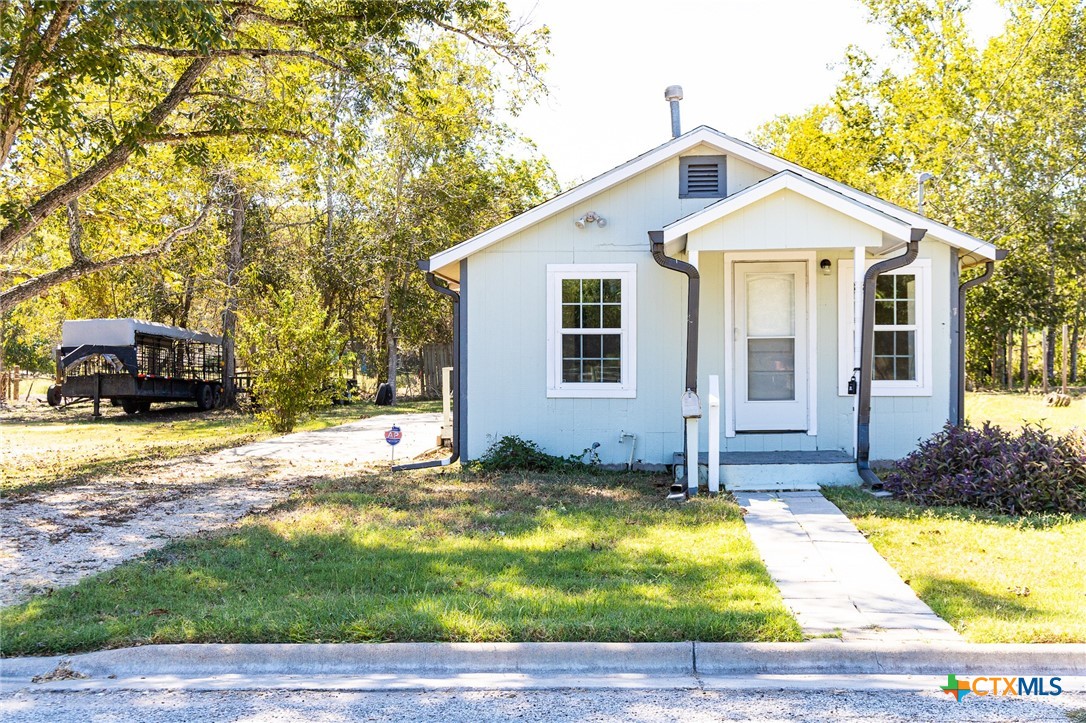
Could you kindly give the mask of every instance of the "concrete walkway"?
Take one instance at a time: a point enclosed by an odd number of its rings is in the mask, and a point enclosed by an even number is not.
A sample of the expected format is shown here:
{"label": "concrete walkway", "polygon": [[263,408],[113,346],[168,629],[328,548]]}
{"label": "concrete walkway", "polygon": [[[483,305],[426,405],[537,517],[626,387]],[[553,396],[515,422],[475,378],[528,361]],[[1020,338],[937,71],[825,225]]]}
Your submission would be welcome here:
{"label": "concrete walkway", "polygon": [[747,512],[745,519],[748,530],[787,606],[795,615],[805,634],[812,637],[841,633],[844,640],[913,641],[935,644],[961,640],[957,633],[920,600],[839,509],[818,492],[793,492],[789,493],[738,493],[738,502]]}

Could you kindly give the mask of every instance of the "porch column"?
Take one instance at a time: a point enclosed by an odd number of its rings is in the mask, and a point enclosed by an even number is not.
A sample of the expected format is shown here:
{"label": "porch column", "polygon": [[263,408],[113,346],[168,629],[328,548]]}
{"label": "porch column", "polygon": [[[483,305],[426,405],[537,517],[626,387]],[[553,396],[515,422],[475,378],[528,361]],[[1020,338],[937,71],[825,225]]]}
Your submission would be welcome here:
{"label": "porch column", "polygon": [[[860,374],[857,370],[861,367],[862,355],[862,327],[864,284],[864,278],[866,270],[866,248],[858,245],[854,250],[854,279],[853,340],[854,344],[853,357],[853,374]],[[853,455],[857,454],[857,433],[859,405],[859,395],[855,394],[853,398]]]}

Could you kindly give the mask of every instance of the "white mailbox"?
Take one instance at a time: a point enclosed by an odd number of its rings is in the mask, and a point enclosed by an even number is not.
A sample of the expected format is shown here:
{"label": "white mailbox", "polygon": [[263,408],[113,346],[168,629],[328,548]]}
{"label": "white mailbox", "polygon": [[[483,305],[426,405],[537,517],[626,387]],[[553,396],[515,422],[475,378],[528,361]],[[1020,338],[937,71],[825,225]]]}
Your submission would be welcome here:
{"label": "white mailbox", "polygon": [[702,416],[700,400],[696,392],[688,390],[681,396],[681,409],[683,418],[689,419],[692,418],[699,418]]}

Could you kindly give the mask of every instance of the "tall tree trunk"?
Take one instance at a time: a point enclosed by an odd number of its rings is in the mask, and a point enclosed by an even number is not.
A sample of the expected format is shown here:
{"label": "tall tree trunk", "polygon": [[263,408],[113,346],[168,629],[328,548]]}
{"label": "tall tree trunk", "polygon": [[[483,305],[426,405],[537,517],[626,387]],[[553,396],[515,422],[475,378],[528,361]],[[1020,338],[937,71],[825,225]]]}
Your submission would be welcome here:
{"label": "tall tree trunk", "polygon": [[1068,388],[1069,376],[1068,372],[1069,358],[1069,345],[1068,324],[1064,323],[1062,326],[1061,345],[1061,352],[1062,356],[1061,361],[1061,391],[1064,395],[1068,393]]}
{"label": "tall tree trunk", "polygon": [[237,277],[241,267],[244,230],[245,198],[242,190],[238,187],[235,191],[232,206],[232,224],[226,262],[226,280],[227,292],[225,308],[223,315],[224,407],[235,404],[236,393],[234,378],[236,371],[236,322],[238,301],[237,296]]}
{"label": "tall tree trunk", "polygon": [[1042,365],[1041,369],[1042,383],[1042,393],[1048,394],[1049,390],[1049,366],[1048,364],[1051,351],[1050,336],[1051,328],[1045,328],[1042,333]]}
{"label": "tall tree trunk", "polygon": [[1022,330],[1021,357],[1020,372],[1022,383],[1022,389],[1025,393],[1029,391],[1029,363],[1028,340],[1028,326],[1024,326]]}
{"label": "tall tree trunk", "polygon": [[1004,374],[1003,365],[1006,357],[1005,338],[1004,334],[996,334],[993,339],[993,346],[991,358],[990,373],[990,383],[993,388],[1000,383]]}
{"label": "tall tree trunk", "polygon": [[388,354],[387,380],[392,392],[392,404],[396,403],[397,387],[396,383],[398,363],[397,344],[391,300],[391,281],[390,276],[386,276],[386,293],[384,299],[385,331],[385,338]]}
{"label": "tall tree trunk", "polygon": [[1078,322],[1076,321],[1072,329],[1070,348],[1070,355],[1069,374],[1070,382],[1073,384],[1078,382],[1078,364],[1080,333],[1080,327]]}
{"label": "tall tree trunk", "polygon": [[1003,389],[1007,390],[1010,389],[1013,383],[1012,373],[1013,365],[1013,348],[1014,336],[1012,331],[1008,330],[1005,334],[1005,340],[1003,366],[1003,373],[999,381]]}
{"label": "tall tree trunk", "polygon": [[1051,325],[1046,331],[1046,353],[1045,357],[1046,365],[1046,377],[1053,380],[1057,377],[1055,372],[1057,343],[1056,338],[1057,334],[1055,325]]}
{"label": "tall tree trunk", "polygon": [[194,294],[194,287],[195,271],[193,268],[189,268],[186,278],[184,291],[183,293],[178,325],[184,328],[188,326]]}

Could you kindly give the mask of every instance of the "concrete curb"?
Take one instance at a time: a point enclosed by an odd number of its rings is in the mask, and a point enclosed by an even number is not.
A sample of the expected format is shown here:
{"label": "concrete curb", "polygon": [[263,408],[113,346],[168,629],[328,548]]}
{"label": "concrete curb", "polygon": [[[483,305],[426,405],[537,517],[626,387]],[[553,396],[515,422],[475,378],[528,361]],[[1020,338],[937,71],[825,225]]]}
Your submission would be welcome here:
{"label": "concrete curb", "polygon": [[0,660],[0,679],[9,684],[21,683],[54,670],[61,661],[69,661],[70,668],[93,679],[121,679],[147,677],[197,678],[219,676],[317,676],[522,674],[560,676],[610,676],[634,674],[653,676],[854,675],[988,675],[1069,676],[1086,675],[1086,644],[915,644],[816,640],[800,643],[463,643],[158,645],[43,658],[10,658]]}
{"label": "concrete curb", "polygon": [[730,676],[767,674],[776,675],[871,675],[878,674],[901,675],[993,675],[997,673],[1031,675],[1086,675],[1086,644],[975,644],[938,641],[932,643],[848,642],[827,639],[796,643],[694,643],[698,675]]}

